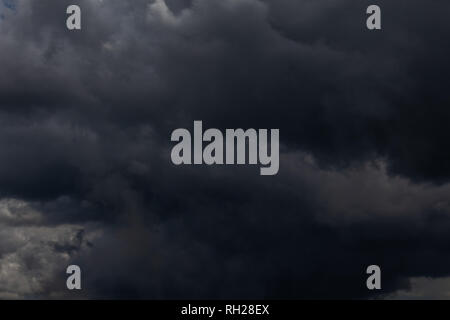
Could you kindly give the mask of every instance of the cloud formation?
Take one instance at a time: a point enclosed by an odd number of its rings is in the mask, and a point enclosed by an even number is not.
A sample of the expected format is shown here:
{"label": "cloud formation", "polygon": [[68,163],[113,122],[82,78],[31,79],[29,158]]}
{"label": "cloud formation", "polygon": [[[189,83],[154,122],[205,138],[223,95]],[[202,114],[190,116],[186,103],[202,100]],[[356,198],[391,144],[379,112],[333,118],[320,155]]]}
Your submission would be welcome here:
{"label": "cloud formation", "polygon": [[[83,292],[75,297],[107,298],[379,298],[409,287],[409,278],[449,277],[448,243],[450,174],[447,121],[449,117],[447,85],[449,46],[441,41],[450,35],[449,1],[437,0],[431,5],[421,0],[402,2],[377,1],[383,11],[383,31],[374,33],[365,28],[365,9],[371,3],[364,1],[221,0],[49,1],[10,0],[0,3],[0,240],[0,296],[4,298],[74,297],[64,289],[67,264],[78,263],[83,271]],[[281,146],[280,173],[273,177],[259,177],[256,168],[245,166],[219,167],[176,167],[170,162],[171,130],[191,127],[194,120],[201,120],[209,128],[279,128]],[[380,296],[365,289],[365,267],[377,263],[383,270],[383,291]],[[76,2],[82,9],[82,31],[72,32],[65,28],[65,8]]]}

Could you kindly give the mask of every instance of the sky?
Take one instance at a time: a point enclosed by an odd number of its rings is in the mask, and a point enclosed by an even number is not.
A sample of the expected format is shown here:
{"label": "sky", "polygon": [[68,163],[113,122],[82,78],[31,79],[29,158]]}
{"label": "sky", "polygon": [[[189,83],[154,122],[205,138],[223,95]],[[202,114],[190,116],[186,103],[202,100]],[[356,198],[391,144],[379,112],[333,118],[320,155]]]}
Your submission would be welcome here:
{"label": "sky", "polygon": [[[450,228],[449,73],[450,2],[442,0],[353,1],[349,0],[63,0],[2,0],[0,10],[0,299],[19,299],[447,299],[450,291]],[[202,120],[204,128],[278,128],[280,132],[280,167],[277,175],[261,177],[257,166],[175,166],[170,160],[172,130],[193,127],[194,120]],[[381,6],[383,30],[369,31],[366,27],[366,8],[373,3]],[[66,287],[66,267],[74,263],[82,269],[82,291],[69,291]],[[70,31],[66,28],[66,7],[73,4],[80,5],[82,30]],[[366,267],[373,264],[381,266],[382,290],[368,291]]]}

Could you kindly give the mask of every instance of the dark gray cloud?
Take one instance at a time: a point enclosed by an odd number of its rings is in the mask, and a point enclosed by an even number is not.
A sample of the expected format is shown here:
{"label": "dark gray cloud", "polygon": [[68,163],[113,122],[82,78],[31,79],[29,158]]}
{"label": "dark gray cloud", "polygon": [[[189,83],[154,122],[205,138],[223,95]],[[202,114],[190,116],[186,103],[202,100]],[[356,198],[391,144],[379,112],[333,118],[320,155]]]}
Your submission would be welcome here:
{"label": "dark gray cloud", "polygon": [[[450,174],[447,125],[449,96],[446,90],[450,48],[444,41],[450,32],[446,14],[450,6],[446,1],[377,1],[383,11],[383,31],[370,33],[365,27],[365,8],[373,3],[348,1],[169,0],[143,1],[90,0],[78,1],[18,0],[0,4],[0,197],[0,297],[80,297],[64,290],[66,264],[77,263],[83,268],[83,297],[142,298],[372,298],[365,286],[365,267],[377,263],[383,268],[383,297],[403,296],[411,278],[448,277],[449,180]],[[282,147],[279,175],[264,178],[252,167],[174,167],[170,161],[170,131],[180,127],[191,128],[194,120],[203,120],[205,127],[230,128],[280,128]],[[76,2],[82,7],[82,31],[69,32],[65,27],[65,7]],[[434,283],[424,288],[438,288]]]}

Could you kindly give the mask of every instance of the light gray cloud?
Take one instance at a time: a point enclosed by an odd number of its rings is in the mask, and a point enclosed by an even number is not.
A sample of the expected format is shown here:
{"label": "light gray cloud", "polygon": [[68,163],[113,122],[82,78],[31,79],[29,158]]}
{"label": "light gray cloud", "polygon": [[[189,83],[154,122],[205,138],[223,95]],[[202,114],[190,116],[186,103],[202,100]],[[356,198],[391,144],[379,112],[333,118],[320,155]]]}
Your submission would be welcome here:
{"label": "light gray cloud", "polygon": [[41,225],[42,213],[36,210],[26,202],[15,199],[2,199],[0,206],[0,244],[0,298],[7,299],[15,299],[49,297],[58,297],[64,294],[65,269],[81,251],[88,249],[88,243],[99,236],[99,231],[82,225],[70,224],[51,226]]}
{"label": "light gray cloud", "polygon": [[450,300],[450,278],[436,278],[418,277],[409,279],[410,283],[409,289],[405,289],[397,291],[387,296],[386,299],[401,300]]}

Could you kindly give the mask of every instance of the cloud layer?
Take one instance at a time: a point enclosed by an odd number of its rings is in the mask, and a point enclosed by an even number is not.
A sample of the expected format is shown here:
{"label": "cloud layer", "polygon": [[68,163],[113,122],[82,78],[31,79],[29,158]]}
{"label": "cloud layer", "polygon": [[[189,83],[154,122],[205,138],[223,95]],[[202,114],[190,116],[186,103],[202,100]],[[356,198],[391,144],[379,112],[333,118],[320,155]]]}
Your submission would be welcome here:
{"label": "cloud layer", "polygon": [[[320,0],[313,1],[271,0],[113,0],[51,1],[5,0],[0,3],[0,275],[0,298],[350,298],[385,297],[415,287],[407,280],[449,276],[450,155],[447,146],[450,96],[447,91],[450,47],[444,41],[450,35],[449,1],[377,1],[383,12],[383,31],[370,33],[365,27],[367,2]],[[282,147],[279,175],[262,178],[255,167],[175,167],[170,160],[170,133],[177,128],[192,128],[193,120],[201,120],[207,128],[279,128]],[[75,262],[83,269],[83,292],[74,294],[65,290],[65,268]],[[365,267],[377,263],[383,270],[383,289],[381,294],[366,291]],[[71,32],[65,28],[65,7],[76,2],[82,9],[82,31]],[[425,285],[428,295],[445,296],[446,281]]]}

